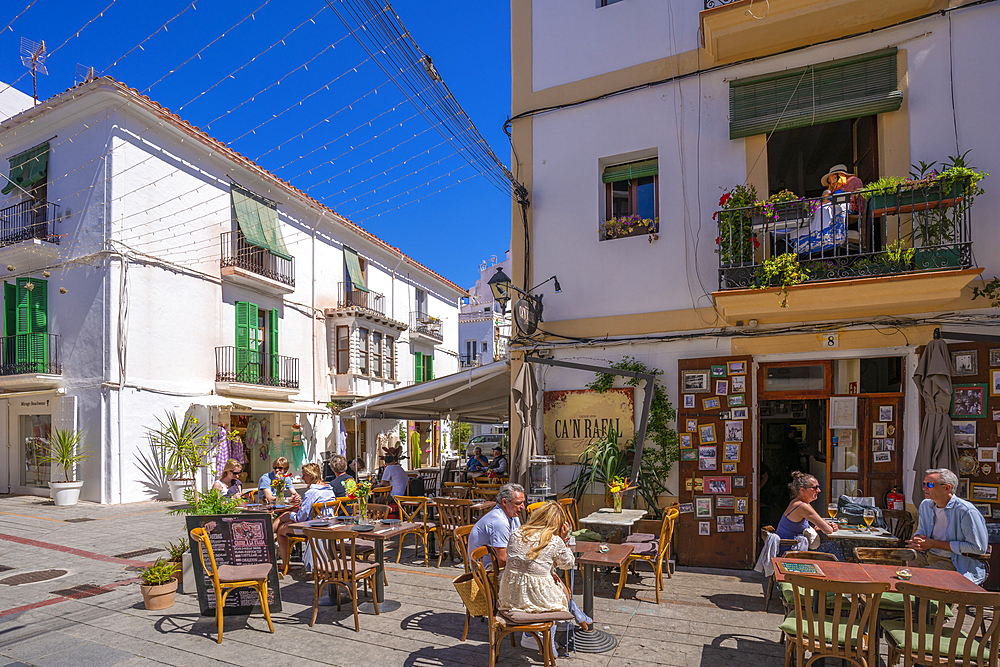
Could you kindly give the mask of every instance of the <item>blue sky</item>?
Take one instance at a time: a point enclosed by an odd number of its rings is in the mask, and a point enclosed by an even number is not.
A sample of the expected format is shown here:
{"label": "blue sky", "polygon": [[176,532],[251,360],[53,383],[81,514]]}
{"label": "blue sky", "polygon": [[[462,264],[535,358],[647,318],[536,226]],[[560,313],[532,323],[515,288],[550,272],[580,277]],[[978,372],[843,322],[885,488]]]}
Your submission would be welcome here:
{"label": "blue sky", "polygon": [[[478,278],[478,263],[494,254],[501,258],[510,245],[510,199],[471,167],[415,109],[366,54],[323,0],[196,0],[120,0],[7,0],[0,11],[0,29],[13,22],[0,36],[0,80],[9,84],[26,72],[19,58],[21,37],[46,42],[48,75],[37,77],[40,100],[73,86],[78,63],[112,76],[137,89],[408,254],[465,288]],[[510,110],[510,48],[509,3],[496,1],[440,0],[393,0],[392,6],[422,51],[428,54],[454,94],[502,162],[509,165],[511,149],[501,127]],[[14,86],[30,95],[32,78],[25,76]]]}

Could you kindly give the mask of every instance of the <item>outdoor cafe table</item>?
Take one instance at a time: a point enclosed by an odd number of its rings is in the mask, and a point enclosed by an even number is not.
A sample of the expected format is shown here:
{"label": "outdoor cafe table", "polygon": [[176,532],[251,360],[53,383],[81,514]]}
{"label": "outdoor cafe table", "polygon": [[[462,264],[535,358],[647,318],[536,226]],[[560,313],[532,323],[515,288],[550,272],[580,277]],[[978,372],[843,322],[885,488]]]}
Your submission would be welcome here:
{"label": "outdoor cafe table", "polygon": [[[889,582],[892,591],[901,580],[895,576],[900,567],[892,565],[864,564],[834,561],[819,561],[777,557],[772,559],[776,582],[785,581],[785,575],[777,565],[784,562],[815,564],[823,573],[823,578],[834,581]],[[983,592],[985,590],[956,571],[925,568],[907,567],[913,577],[907,581],[911,583],[963,592]]]}
{"label": "outdoor cafe table", "polygon": [[900,545],[900,539],[887,530],[875,528],[868,530],[861,530],[840,526],[838,530],[824,536],[825,539],[834,541],[839,544],[845,560],[853,560],[854,548],[859,547],[892,548]]}
{"label": "outdoor cafe table", "polygon": [[[594,618],[594,588],[595,566],[621,567],[634,548],[632,544],[612,544],[601,542],[587,542],[579,541],[568,548],[575,554],[579,554],[576,561],[582,565],[583,573],[583,610],[588,617]],[[594,653],[609,651],[617,645],[617,640],[611,635],[596,628],[596,624],[592,624],[592,630],[585,632],[579,630],[575,631],[575,645],[577,652]],[[599,550],[602,545],[608,547],[608,551],[601,554]]]}
{"label": "outdoor cafe table", "polygon": [[602,508],[579,520],[581,525],[594,526],[606,526],[616,529],[624,529],[626,533],[630,531],[635,522],[644,517],[648,513],[644,510],[628,509],[624,509],[620,512],[616,512],[611,508]]}
{"label": "outdoor cafe table", "polygon": [[[421,526],[420,523],[403,523],[387,525],[376,523],[373,531],[359,532],[359,539],[373,540],[375,544],[375,556],[377,571],[373,578],[375,599],[378,601],[380,613],[395,611],[402,605],[399,601],[384,599],[384,582],[383,578],[384,562],[384,541],[398,536]],[[318,530],[328,531],[332,533],[352,530],[352,523],[334,523],[327,527],[312,527]],[[374,613],[374,606],[370,601],[358,605],[358,611],[368,613]],[[309,526],[310,521],[292,524],[292,528],[298,531]]]}

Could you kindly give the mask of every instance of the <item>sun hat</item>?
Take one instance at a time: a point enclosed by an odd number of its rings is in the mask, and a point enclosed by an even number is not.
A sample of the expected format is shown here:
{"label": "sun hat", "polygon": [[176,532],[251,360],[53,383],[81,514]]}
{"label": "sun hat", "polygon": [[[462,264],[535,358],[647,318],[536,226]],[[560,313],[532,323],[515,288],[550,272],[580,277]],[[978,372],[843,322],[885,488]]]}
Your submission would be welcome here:
{"label": "sun hat", "polygon": [[830,168],[827,174],[822,177],[821,182],[824,187],[829,187],[829,177],[835,174],[840,173],[850,176],[855,175],[847,169],[846,165],[842,164],[837,164]]}

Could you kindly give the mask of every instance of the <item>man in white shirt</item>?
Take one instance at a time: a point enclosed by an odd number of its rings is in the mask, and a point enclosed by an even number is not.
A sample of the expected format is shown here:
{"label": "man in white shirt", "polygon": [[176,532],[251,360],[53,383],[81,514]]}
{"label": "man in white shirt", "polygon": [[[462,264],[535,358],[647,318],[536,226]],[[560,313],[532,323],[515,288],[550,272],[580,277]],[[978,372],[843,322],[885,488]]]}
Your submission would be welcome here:
{"label": "man in white shirt", "polygon": [[407,473],[398,463],[398,454],[385,454],[384,459],[387,464],[383,473],[380,486],[391,485],[393,496],[406,495],[407,487],[409,479]]}
{"label": "man in white shirt", "polygon": [[[509,483],[502,486],[498,493],[495,507],[478,520],[468,537],[468,551],[470,555],[476,548],[483,546],[493,546],[497,554],[499,568],[503,568],[506,562],[507,547],[512,531],[520,526],[520,515],[525,507],[525,494],[522,485]],[[486,564],[491,562],[487,556]]]}

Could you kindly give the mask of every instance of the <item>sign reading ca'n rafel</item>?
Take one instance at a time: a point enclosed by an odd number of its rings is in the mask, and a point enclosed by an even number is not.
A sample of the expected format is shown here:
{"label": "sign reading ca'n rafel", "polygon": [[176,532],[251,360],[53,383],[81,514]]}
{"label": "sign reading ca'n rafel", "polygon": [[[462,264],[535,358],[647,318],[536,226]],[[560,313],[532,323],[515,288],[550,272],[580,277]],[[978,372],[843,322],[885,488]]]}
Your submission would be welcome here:
{"label": "sign reading ca'n rafel", "polygon": [[634,396],[632,388],[615,388],[603,393],[592,390],[565,390],[544,392],[544,454],[556,456],[556,464],[575,464],[584,450],[594,441],[607,433],[610,428],[617,431],[622,442],[629,440],[634,436]]}

